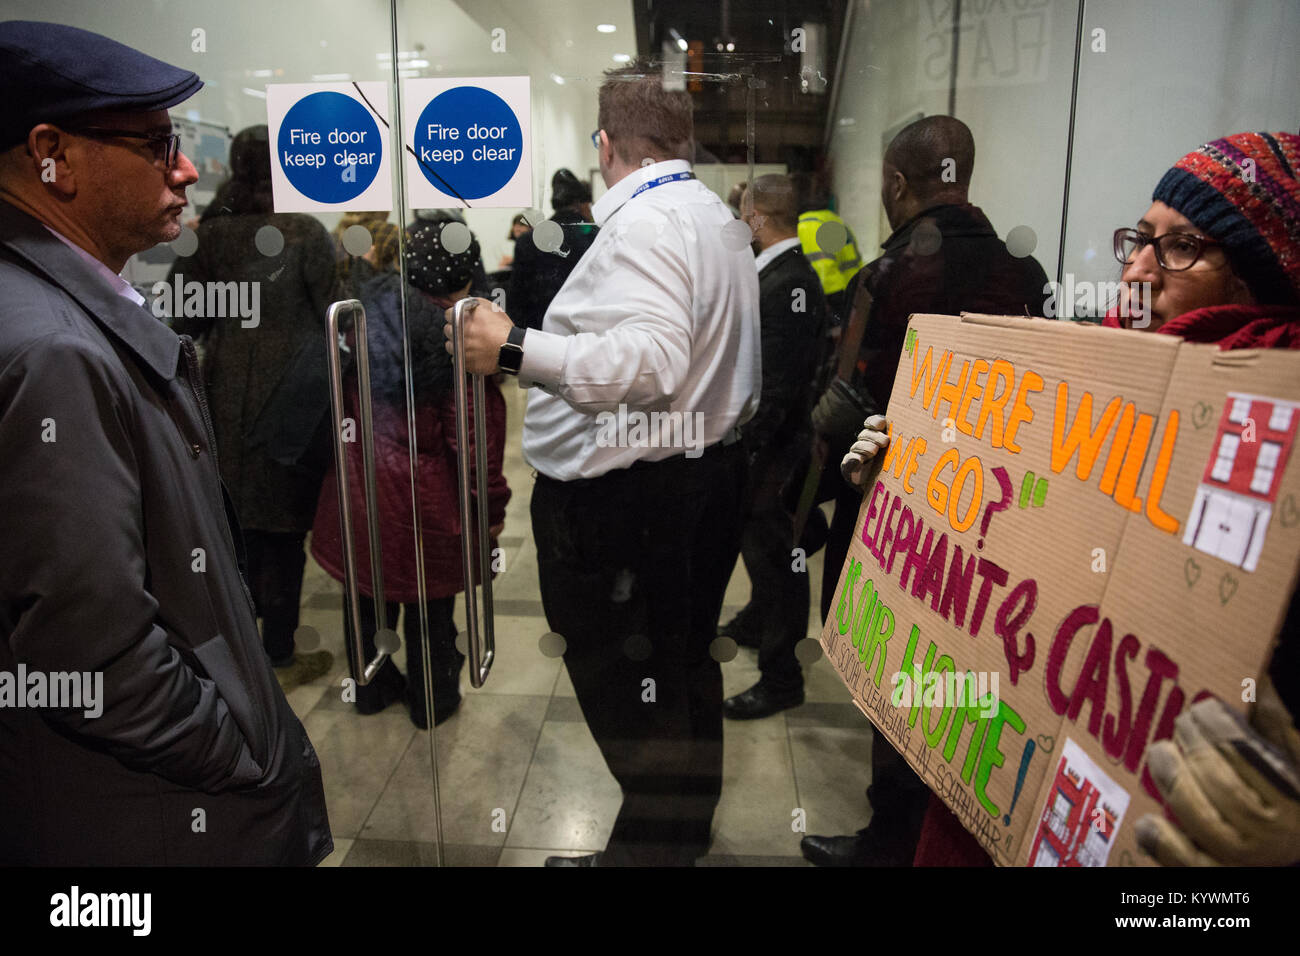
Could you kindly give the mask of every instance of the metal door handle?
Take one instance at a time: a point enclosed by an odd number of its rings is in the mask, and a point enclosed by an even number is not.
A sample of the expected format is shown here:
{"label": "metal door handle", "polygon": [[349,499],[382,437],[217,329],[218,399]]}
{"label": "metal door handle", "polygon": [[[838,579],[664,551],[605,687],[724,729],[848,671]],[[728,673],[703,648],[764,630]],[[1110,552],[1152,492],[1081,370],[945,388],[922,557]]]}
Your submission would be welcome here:
{"label": "metal door handle", "polygon": [[[349,652],[358,684],[368,685],[387,657],[395,651],[397,643],[377,635],[387,630],[380,546],[380,532],[376,491],[374,441],[365,312],[361,301],[350,299],[332,303],[327,310],[326,332],[333,418],[333,434],[346,591],[352,628]],[[367,664],[362,638],[355,540],[343,432],[344,408],[339,332],[340,315],[351,312],[354,316],[355,342],[353,350],[357,365],[364,490],[365,494],[378,654]]]}
{"label": "metal door handle", "polygon": [[[495,658],[494,623],[488,525],[486,414],[483,376],[472,375],[473,388],[476,483],[478,510],[476,526],[477,535],[471,536],[471,517],[470,472],[467,437],[469,430],[467,399],[467,380],[464,359],[463,310],[475,300],[461,298],[452,309],[453,357],[455,388],[456,431],[459,452],[457,464],[461,528],[462,565],[465,583],[466,611],[471,685],[476,688],[483,686]],[[482,590],[482,625],[480,625],[478,593],[474,584],[472,542],[476,536],[478,545],[477,551],[479,574]]]}

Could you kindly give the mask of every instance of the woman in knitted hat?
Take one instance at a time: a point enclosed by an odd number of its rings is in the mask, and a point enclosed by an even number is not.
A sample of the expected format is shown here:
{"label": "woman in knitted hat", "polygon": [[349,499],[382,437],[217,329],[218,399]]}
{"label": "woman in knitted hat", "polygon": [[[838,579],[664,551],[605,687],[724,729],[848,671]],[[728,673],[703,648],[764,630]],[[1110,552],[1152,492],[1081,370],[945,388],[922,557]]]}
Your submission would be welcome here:
{"label": "woman in knitted hat", "polygon": [[[1156,186],[1152,204],[1134,229],[1115,232],[1115,255],[1124,265],[1123,282],[1151,282],[1151,330],[1223,348],[1300,348],[1300,135],[1281,133],[1239,133],[1207,144],[1181,158]],[[1300,712],[1300,591],[1294,593],[1268,673],[1260,678],[1249,727],[1217,700],[1202,701],[1176,719],[1174,739],[1154,743],[1147,759],[1148,770],[1177,817],[1146,815],[1135,823],[1139,846],[1164,865],[1274,865],[1300,862],[1300,736],[1295,715]],[[1187,747],[1220,735],[1232,745],[1213,762]],[[1132,324],[1111,314],[1106,325]]]}
{"label": "woman in knitted hat", "polygon": [[[1134,229],[1118,229],[1114,237],[1116,257],[1124,264],[1123,283],[1149,282],[1151,291],[1151,330],[1180,336],[1190,341],[1218,343],[1224,349],[1251,347],[1300,347],[1300,136],[1287,133],[1241,133],[1211,142],[1181,158],[1160,180],[1152,196],[1153,202]],[[1127,323],[1118,316],[1128,311],[1122,302],[1117,314],[1107,316],[1104,323],[1115,328]]]}
{"label": "woman in knitted hat", "polygon": [[[411,502],[411,467],[401,307],[405,298],[415,404],[418,488],[432,676],[434,724],[447,720],[460,704],[459,676],[465,657],[454,646],[457,632],[453,620],[455,595],[463,590],[452,360],[443,347],[444,310],[468,294],[480,252],[476,240],[459,254],[448,251],[442,235],[455,224],[420,221],[409,230],[404,255],[409,285],[403,288],[398,272],[372,269],[360,286],[359,297],[365,307],[373,410],[375,459],[387,626],[396,629],[400,612],[406,649],[406,676],[388,659],[368,686],[356,688],[356,709],[372,714],[401,699],[406,701],[414,724],[427,728],[415,539]],[[495,382],[485,384],[488,449],[488,516],[493,540],[501,533],[510,492],[502,473],[506,419],[505,402]],[[312,536],[312,555],[338,581],[344,578],[336,480],[332,472],[322,489]],[[368,536],[360,533],[356,538],[363,641],[368,660],[374,657],[375,605],[370,573]],[[366,527],[366,500],[360,480],[350,483],[351,506],[357,527]],[[347,446],[349,475],[361,475],[361,443],[351,442]],[[357,421],[357,391],[354,376],[348,376],[345,399],[348,415]]]}

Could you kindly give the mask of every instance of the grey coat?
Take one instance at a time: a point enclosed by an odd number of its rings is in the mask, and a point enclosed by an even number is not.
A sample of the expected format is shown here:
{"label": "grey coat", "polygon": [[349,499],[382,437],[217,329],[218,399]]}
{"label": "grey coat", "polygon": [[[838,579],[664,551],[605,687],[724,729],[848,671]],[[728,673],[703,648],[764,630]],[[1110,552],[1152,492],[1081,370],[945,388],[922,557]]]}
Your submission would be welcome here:
{"label": "grey coat", "polygon": [[239,533],[221,483],[192,342],[110,289],[106,281],[36,221],[0,200],[0,671],[102,672],[102,715],[88,718],[85,711],[0,707],[0,864],[316,864],[332,850],[319,763],[304,729],[287,704],[263,650],[249,594],[240,573]]}

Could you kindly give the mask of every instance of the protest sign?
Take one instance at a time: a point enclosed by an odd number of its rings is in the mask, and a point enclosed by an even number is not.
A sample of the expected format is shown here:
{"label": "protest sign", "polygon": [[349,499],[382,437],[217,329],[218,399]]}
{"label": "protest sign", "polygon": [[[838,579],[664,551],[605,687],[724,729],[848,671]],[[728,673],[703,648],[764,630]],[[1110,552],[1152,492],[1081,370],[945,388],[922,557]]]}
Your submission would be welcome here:
{"label": "protest sign", "polygon": [[1152,742],[1170,737],[1176,715],[1207,694],[1246,712],[1284,618],[1300,568],[1300,470],[1291,465],[1300,411],[1300,355],[1280,350],[1223,351],[1161,335],[1015,317],[913,315],[888,410],[891,442],[867,480],[862,508],[822,637],[822,646],[861,709],[1001,865],[1132,865],[1151,862],[1135,848],[1134,823],[1145,813],[1162,811],[1144,759]]}

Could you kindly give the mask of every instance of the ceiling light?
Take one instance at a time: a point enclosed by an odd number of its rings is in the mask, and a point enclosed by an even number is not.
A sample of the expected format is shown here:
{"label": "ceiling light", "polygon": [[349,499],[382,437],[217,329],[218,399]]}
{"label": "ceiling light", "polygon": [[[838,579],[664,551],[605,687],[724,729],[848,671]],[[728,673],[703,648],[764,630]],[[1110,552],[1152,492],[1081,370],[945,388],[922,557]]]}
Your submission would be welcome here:
{"label": "ceiling light", "polygon": [[597,25],[596,28],[598,32],[607,34],[616,32],[616,26],[612,24],[603,23]]}
{"label": "ceiling light", "polygon": [[631,61],[631,56],[625,53],[615,53],[612,58],[616,63],[627,63]]}
{"label": "ceiling light", "polygon": [[687,41],[683,38],[678,37],[677,41],[677,45],[680,50],[684,52],[688,50],[688,45]]}
{"label": "ceiling light", "polygon": [[251,96],[265,100],[267,95],[265,91],[248,88],[243,88],[241,92]]}
{"label": "ceiling light", "polygon": [[734,52],[735,48],[734,42],[728,42],[726,45],[727,52]]}
{"label": "ceiling light", "polygon": [[564,85],[565,81],[563,77],[552,72],[551,77],[556,84],[560,85]]}

